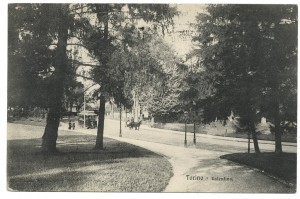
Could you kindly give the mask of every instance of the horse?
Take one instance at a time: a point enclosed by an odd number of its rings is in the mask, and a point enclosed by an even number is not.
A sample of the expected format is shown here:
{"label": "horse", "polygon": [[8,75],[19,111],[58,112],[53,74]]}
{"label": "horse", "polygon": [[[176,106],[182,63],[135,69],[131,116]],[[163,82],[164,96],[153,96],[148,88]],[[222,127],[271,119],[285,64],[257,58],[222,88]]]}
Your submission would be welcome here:
{"label": "horse", "polygon": [[138,121],[140,122],[132,122],[126,123],[126,126],[130,128],[131,129],[135,128],[135,130],[139,130],[139,128],[141,124],[142,121]]}
{"label": "horse", "polygon": [[125,127],[130,127],[132,122],[131,122],[128,120],[125,125]]}

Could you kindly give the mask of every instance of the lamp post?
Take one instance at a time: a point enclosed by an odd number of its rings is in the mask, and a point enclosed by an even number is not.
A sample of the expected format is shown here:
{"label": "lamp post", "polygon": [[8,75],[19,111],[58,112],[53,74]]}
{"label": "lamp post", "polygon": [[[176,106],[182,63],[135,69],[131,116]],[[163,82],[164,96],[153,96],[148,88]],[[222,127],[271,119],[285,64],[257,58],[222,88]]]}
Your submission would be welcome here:
{"label": "lamp post", "polygon": [[193,143],[195,147],[196,145],[196,119],[195,121],[196,117],[196,114],[197,116],[196,111],[196,102],[193,100],[192,104],[193,102],[193,114],[194,128],[193,130],[194,134]]}
{"label": "lamp post", "polygon": [[122,137],[122,123],[121,125],[122,117],[122,106],[120,102],[120,128],[119,137]]}
{"label": "lamp post", "polygon": [[188,112],[186,111],[184,112],[185,122],[185,135],[184,146],[187,147],[187,120]]}
{"label": "lamp post", "polygon": [[248,153],[250,153],[250,132],[248,130]]}
{"label": "lamp post", "polygon": [[196,129],[196,125],[194,121],[194,136],[193,141],[194,145],[196,145],[196,133],[195,135],[196,130],[195,129]]}
{"label": "lamp post", "polygon": [[86,104],[85,93],[84,96],[84,124],[83,128],[85,128],[86,124]]}

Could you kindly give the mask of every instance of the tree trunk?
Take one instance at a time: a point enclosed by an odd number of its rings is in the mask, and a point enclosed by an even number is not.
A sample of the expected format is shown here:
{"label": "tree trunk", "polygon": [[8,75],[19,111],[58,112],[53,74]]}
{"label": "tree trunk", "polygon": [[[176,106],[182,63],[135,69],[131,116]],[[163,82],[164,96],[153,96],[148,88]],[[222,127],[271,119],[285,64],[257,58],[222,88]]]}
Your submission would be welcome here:
{"label": "tree trunk", "polygon": [[70,108],[69,106],[70,112],[72,112],[74,102],[73,101],[72,99],[70,102]]}
{"label": "tree trunk", "polygon": [[257,136],[254,123],[252,121],[250,125],[250,129],[252,136],[253,142],[256,155],[257,154],[261,153],[260,152],[260,149],[259,148]]}
{"label": "tree trunk", "polygon": [[47,118],[47,122],[46,126],[42,139],[42,150],[45,152],[55,152],[57,151],[56,147],[56,143],[58,135],[58,130],[60,119],[60,108],[58,109],[55,107],[50,107],[49,114],[48,112]]}
{"label": "tree trunk", "polygon": [[[97,132],[96,143],[94,149],[98,150],[102,150],[103,148],[103,142],[104,126],[105,110],[105,106],[106,100],[104,96],[105,90],[105,86],[106,88],[105,82],[98,82],[101,86],[100,102],[99,111],[99,115]],[[109,21],[108,4],[104,4],[105,8],[103,12],[102,8],[96,11],[100,13],[97,14],[98,19],[104,18],[104,33],[103,38],[104,42],[103,45],[103,49],[107,49],[109,42],[108,37],[109,33],[108,31]],[[102,63],[104,68],[106,68],[108,63],[108,55],[105,55],[105,51],[103,51],[102,58]]]}
{"label": "tree trunk", "polygon": [[64,83],[65,76],[67,64],[67,57],[66,50],[68,35],[67,19],[66,14],[67,4],[62,4],[58,12],[60,16],[58,24],[59,25],[58,32],[58,41],[56,53],[54,63],[55,71],[53,75],[54,78],[53,83],[53,92],[51,102],[49,109],[49,112],[47,116],[47,122],[44,133],[42,137],[42,150],[45,152],[57,152],[56,145],[58,134],[58,129],[60,120],[62,104]]}
{"label": "tree trunk", "polygon": [[282,142],[281,138],[280,123],[279,108],[279,104],[277,101],[274,108],[274,121],[275,125],[274,123],[275,139],[275,153],[278,154],[282,153]]}
{"label": "tree trunk", "polygon": [[248,134],[248,146],[247,149],[248,147],[247,152],[250,153],[250,132],[246,133]]}
{"label": "tree trunk", "polygon": [[105,97],[101,93],[100,100],[99,115],[98,122],[97,135],[96,140],[96,144],[94,148],[94,149],[101,150],[103,149],[103,141],[104,127],[105,111]]}
{"label": "tree trunk", "polygon": [[120,128],[119,137],[122,137],[122,106],[120,102]]}
{"label": "tree trunk", "polygon": [[111,109],[112,117],[114,120],[114,104],[115,103],[111,102]]}

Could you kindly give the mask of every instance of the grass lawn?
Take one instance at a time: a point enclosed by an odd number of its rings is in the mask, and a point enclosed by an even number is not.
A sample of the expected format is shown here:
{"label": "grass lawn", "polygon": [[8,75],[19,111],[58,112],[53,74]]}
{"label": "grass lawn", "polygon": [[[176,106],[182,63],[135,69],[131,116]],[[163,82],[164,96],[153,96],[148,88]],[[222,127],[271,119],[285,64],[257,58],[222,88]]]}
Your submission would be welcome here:
{"label": "grass lawn", "polygon": [[262,153],[258,155],[253,153],[237,153],[233,154],[228,154],[221,156],[222,159],[226,159],[232,161],[242,164],[244,164],[252,167],[257,168],[268,174],[276,177],[288,183],[292,186],[296,187],[297,166],[296,164],[297,154],[295,153],[283,153],[279,155],[278,155],[274,153]]}
{"label": "grass lawn", "polygon": [[26,125],[41,126],[45,127],[46,125],[46,119],[32,118],[22,118],[18,120],[12,120],[8,122],[13,123],[22,124]]}
{"label": "grass lawn", "polygon": [[[139,147],[111,139],[105,138],[104,141],[105,150],[99,151],[92,150],[94,146],[96,137],[92,135],[77,134],[73,131],[71,136],[68,131],[60,131],[56,147],[62,152],[57,155],[47,155],[40,152],[41,138],[37,139],[28,139],[8,140],[7,171],[8,189],[19,191],[80,191],[113,192],[160,192],[164,190],[173,174],[171,165],[166,158]],[[36,131],[38,127],[31,127]]]}
{"label": "grass lawn", "polygon": [[[232,123],[228,123],[225,127],[219,122],[212,122],[211,124],[201,125],[196,124],[196,133],[213,135],[216,136],[224,136],[229,137],[242,138],[247,139],[249,135],[245,132],[241,133],[236,133],[236,131]],[[152,126],[155,128],[171,130],[184,132],[185,130],[185,124],[181,123],[156,123]],[[261,133],[262,129],[263,128],[259,128],[257,129],[258,133],[257,136],[259,141],[260,140],[268,140],[275,141],[275,135],[271,134],[265,134]],[[282,135],[282,141],[284,142],[288,142],[297,143],[297,134],[293,133],[287,133]],[[189,132],[193,133],[194,131],[194,125],[192,124],[187,124],[187,132]]]}

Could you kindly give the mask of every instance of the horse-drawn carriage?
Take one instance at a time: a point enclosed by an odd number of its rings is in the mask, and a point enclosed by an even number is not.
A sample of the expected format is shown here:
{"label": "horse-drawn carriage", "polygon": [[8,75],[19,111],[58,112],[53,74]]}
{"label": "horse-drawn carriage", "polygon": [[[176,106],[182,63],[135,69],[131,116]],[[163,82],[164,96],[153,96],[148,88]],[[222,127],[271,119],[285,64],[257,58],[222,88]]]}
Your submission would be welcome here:
{"label": "horse-drawn carriage", "polygon": [[142,122],[141,120],[137,122],[131,121],[128,120],[126,123],[126,127],[129,127],[131,129],[135,128],[135,130],[139,130],[139,128]]}

